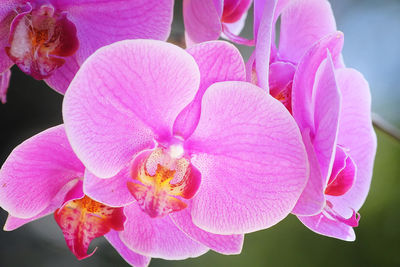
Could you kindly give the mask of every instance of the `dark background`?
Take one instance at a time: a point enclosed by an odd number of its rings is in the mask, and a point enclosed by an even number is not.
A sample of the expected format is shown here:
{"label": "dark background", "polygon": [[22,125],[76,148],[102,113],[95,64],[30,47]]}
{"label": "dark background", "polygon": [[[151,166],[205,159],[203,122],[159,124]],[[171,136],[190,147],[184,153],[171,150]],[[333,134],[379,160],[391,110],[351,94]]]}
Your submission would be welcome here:
{"label": "dark background", "polygon": [[[182,261],[168,261],[153,259],[150,266],[335,266],[400,266],[400,143],[378,131],[378,148],[373,179],[369,196],[360,212],[362,216],[360,225],[356,230],[357,238],[355,242],[347,242],[317,235],[306,228],[292,215],[270,229],[246,235],[243,251],[241,255],[233,256],[225,256],[210,252],[199,258]],[[331,0],[337,20],[338,28],[345,33],[344,59],[347,65],[361,71],[370,83],[373,100],[373,111],[400,128],[400,55],[399,45],[400,39],[400,1],[392,0]],[[10,232],[0,232],[0,267],[29,267],[128,266],[111,247],[102,239],[96,240],[92,246],[100,246],[94,257],[78,262],[66,247],[62,234],[51,216]],[[14,147],[31,136],[52,126],[62,123],[61,106],[63,97],[47,87],[45,83],[36,81],[14,67],[6,105],[0,105],[0,163],[1,165]],[[177,1],[175,18],[172,32],[174,37],[182,35],[183,30],[181,8],[181,1]],[[4,224],[7,213],[0,209],[0,225]],[[251,38],[251,26],[247,26],[244,33],[245,37]],[[244,57],[248,57],[250,50],[240,47]]]}

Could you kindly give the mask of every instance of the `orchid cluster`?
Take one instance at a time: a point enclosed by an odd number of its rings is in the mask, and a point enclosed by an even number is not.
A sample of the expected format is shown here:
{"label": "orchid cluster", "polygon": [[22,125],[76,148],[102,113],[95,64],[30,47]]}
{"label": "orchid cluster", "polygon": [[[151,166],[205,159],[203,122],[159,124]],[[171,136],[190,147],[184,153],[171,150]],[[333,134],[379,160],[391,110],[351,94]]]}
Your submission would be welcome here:
{"label": "orchid cluster", "polygon": [[[358,212],[368,193],[376,147],[376,138],[370,119],[370,96],[368,84],[360,73],[345,66],[342,56],[343,33],[337,31],[330,4],[324,0],[245,0],[183,0],[183,7],[187,50],[166,42],[171,26],[174,0],[115,0],[111,1],[79,0],[7,0],[0,5],[0,96],[5,103],[11,65],[15,64],[24,72],[36,79],[44,79],[49,86],[65,95],[63,105],[64,124],[46,130],[25,141],[12,152],[0,170],[0,206],[10,213],[4,228],[7,232],[51,213],[62,232],[67,245],[79,260],[93,255],[88,250],[92,239],[104,236],[126,261],[133,266],[148,266],[151,257],[176,260],[200,256],[210,249],[223,254],[240,254],[245,234],[268,228],[276,224],[292,213],[307,227],[316,233],[353,242],[360,217]],[[239,36],[252,3],[254,12],[254,40],[247,40]],[[253,53],[246,64],[233,43],[253,47]],[[232,42],[216,40],[221,37]],[[281,27],[275,27],[279,18]]]}

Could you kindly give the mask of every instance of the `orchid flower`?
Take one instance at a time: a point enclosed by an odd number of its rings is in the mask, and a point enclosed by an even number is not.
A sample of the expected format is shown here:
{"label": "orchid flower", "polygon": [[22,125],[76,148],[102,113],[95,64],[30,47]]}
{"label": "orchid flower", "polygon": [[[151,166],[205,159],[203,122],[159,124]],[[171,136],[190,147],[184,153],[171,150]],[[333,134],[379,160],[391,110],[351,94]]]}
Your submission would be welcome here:
{"label": "orchid flower", "polygon": [[[357,213],[367,196],[372,174],[372,170],[376,147],[376,137],[372,127],[370,113],[371,109],[369,87],[363,76],[355,70],[346,68],[342,60],[341,52],[343,44],[343,34],[337,31],[332,11],[327,1],[307,0],[295,0],[291,1],[268,1],[259,17],[258,37],[254,54],[248,64],[248,80],[252,74],[252,80],[281,102],[294,117],[302,133],[310,164],[310,177],[306,187],[293,211],[306,226],[317,233],[350,241],[355,239],[353,227],[358,226],[359,214]],[[279,47],[275,47],[274,36],[275,22],[280,15],[281,21]]]}
{"label": "orchid flower", "polygon": [[82,1],[52,0],[33,0],[29,1],[15,0],[5,0],[0,9],[0,73],[2,80],[0,91],[0,97],[4,104],[9,75],[3,74],[15,63],[22,71],[36,79],[45,80],[48,85],[60,93],[64,93],[75,74],[85,59],[97,49],[105,45],[121,40],[139,38],[147,38],[164,40],[168,37],[172,18],[173,0],[122,0],[102,1],[86,0]]}
{"label": "orchid flower", "polygon": [[[74,150],[87,168],[84,181],[84,191],[93,199],[110,206],[130,205],[124,210],[127,218],[124,231],[120,233],[120,238],[130,249],[147,256],[177,259],[189,254],[187,244],[179,239],[182,234],[221,253],[229,254],[240,253],[242,234],[266,228],[275,224],[288,215],[294,206],[305,185],[308,174],[308,165],[303,143],[295,121],[281,104],[254,85],[244,82],[245,70],[243,61],[237,49],[225,42],[216,41],[195,45],[187,51],[171,44],[152,40],[127,40],[99,49],[84,63],[72,82],[66,94],[63,105],[63,114],[67,135]],[[175,238],[165,237],[172,231]]]}
{"label": "orchid flower", "polygon": [[0,206],[10,213],[4,227],[5,231],[11,231],[27,223],[53,213],[55,220],[63,232],[67,245],[78,259],[84,259],[92,255],[95,251],[89,254],[87,252],[90,242],[97,237],[104,236],[126,261],[133,266],[147,266],[151,258],[137,254],[130,250],[121,242],[118,233],[124,229],[125,216],[122,207],[110,207],[93,200],[83,193],[82,180],[85,169],[70,147],[65,133],[64,126],[60,125],[46,130],[27,140],[14,149],[0,170]]}
{"label": "orchid flower", "polygon": [[194,44],[212,40],[217,40],[221,35],[226,38],[236,43],[246,45],[252,45],[254,44],[252,40],[247,40],[238,36],[244,26],[248,10],[252,4],[252,0],[183,0],[183,11],[186,34],[186,41],[188,46]]}

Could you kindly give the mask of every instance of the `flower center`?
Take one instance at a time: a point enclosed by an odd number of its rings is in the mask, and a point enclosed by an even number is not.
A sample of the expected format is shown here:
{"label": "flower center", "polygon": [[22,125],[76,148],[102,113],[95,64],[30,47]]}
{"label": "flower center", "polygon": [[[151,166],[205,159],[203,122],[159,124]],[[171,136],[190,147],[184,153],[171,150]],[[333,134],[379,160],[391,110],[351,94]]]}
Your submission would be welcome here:
{"label": "flower center", "polygon": [[55,10],[50,4],[42,5],[35,9],[28,3],[27,8],[28,10],[17,15],[11,23],[9,40],[10,46],[5,48],[7,54],[19,67],[24,72],[39,80],[47,78],[57,69],[61,67],[65,62],[64,58],[72,55],[77,51],[79,44],[76,34],[76,29],[74,24],[66,18],[66,14]]}
{"label": "flower center", "polygon": [[132,166],[132,177],[134,181],[127,184],[128,188],[137,201],[142,210],[147,213],[150,217],[162,217],[172,212],[180,211],[188,206],[184,200],[192,198],[198,190],[200,183],[200,176],[197,170],[190,164],[190,160],[184,157],[184,151],[182,146],[178,145],[173,145],[168,148],[157,148],[151,152],[143,153],[136,158]]}

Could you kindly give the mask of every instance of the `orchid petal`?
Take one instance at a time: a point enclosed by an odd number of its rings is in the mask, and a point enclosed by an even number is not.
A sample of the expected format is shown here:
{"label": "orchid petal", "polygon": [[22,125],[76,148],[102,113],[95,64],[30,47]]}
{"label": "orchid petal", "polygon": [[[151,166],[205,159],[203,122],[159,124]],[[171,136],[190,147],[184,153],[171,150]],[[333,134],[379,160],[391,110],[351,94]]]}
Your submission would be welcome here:
{"label": "orchid petal", "polygon": [[335,77],[335,72],[332,60],[328,51],[327,59],[322,62],[316,73],[312,99],[313,108],[314,124],[312,135],[314,136],[313,140],[314,150],[320,165],[320,169],[323,182],[326,185],[330,176],[335,157],[337,137],[338,133],[341,100],[341,96]]}
{"label": "orchid petal", "polygon": [[325,197],[324,192],[325,184],[321,174],[319,163],[316,156],[311,140],[310,133],[310,129],[303,130],[303,139],[308,156],[309,166],[310,172],[308,181],[306,186],[295,206],[292,213],[296,215],[314,215],[320,212],[323,208],[325,204]]}
{"label": "orchid petal", "polygon": [[261,3],[256,0],[254,6],[259,5],[260,10],[263,10],[263,12],[257,16],[260,16],[259,21],[258,27],[255,26],[256,45],[255,48],[255,56],[257,79],[258,83],[257,85],[269,92],[269,87],[268,83],[269,71],[270,57],[272,34],[272,29],[274,25],[273,20],[277,0],[269,1],[265,3]]}
{"label": "orchid petal", "polygon": [[213,0],[183,0],[183,14],[186,33],[189,37],[191,41],[195,43],[199,43],[212,40],[217,40],[221,33],[222,28],[221,27],[220,14],[217,13],[217,10]]}
{"label": "orchid petal", "polygon": [[353,69],[341,69],[337,71],[337,78],[342,95],[342,106],[339,129],[338,140],[338,144],[349,149],[348,153],[357,167],[357,171],[355,183],[349,191],[340,197],[329,197],[330,201],[334,204],[335,210],[347,217],[351,215],[350,207],[357,211],[363,204],[368,193],[371,181],[373,165],[376,151],[376,135],[373,129],[371,121],[371,99],[369,87],[367,82],[359,72]]}
{"label": "orchid petal", "polygon": [[194,225],[192,221],[191,214],[191,204],[189,203],[188,207],[182,211],[170,214],[170,216],[175,225],[190,237],[215,251],[220,253],[229,255],[236,254],[240,254],[243,245],[244,235],[219,235],[210,233],[203,230]]}
{"label": "orchid petal", "polygon": [[6,69],[3,73],[0,73],[0,101],[4,104],[6,103],[7,99],[7,93],[11,76],[11,71],[10,69]]}
{"label": "orchid petal", "polygon": [[347,241],[355,241],[355,234],[353,228],[339,221],[328,219],[324,214],[320,213],[320,214],[313,216],[298,216],[299,220],[306,226],[311,230],[319,234],[341,239]]}
{"label": "orchid petal", "polygon": [[52,201],[62,189],[69,186],[69,182],[79,177],[83,177],[84,167],[75,155],[70,146],[66,137],[63,124],[42,132],[27,140],[17,147],[10,155],[0,170],[0,206],[14,216],[22,218],[29,218],[37,215],[50,205]]}
{"label": "orchid petal", "polygon": [[169,43],[151,40],[126,40],[100,49],[84,63],[72,82],[65,96],[63,107],[63,112],[66,129],[71,144],[78,156],[89,170],[98,177],[103,178],[114,176],[130,161],[135,154],[147,148],[153,147],[155,137],[159,142],[171,137],[173,123],[179,113],[194,97],[199,85],[199,71],[197,65],[192,57],[182,49]]}
{"label": "orchid petal", "polygon": [[332,174],[328,182],[327,188],[325,190],[325,194],[333,196],[340,196],[344,194],[351,189],[355,181],[357,168],[354,162],[339,145],[336,150],[335,159],[332,170]]}
{"label": "orchid petal", "polygon": [[23,219],[9,215],[5,224],[4,229],[6,231],[11,231],[16,229],[32,221],[39,219],[52,213],[59,208],[63,206],[63,204],[74,199],[78,199],[83,197],[82,186],[82,181],[75,180],[68,184],[68,186],[64,186],[62,190],[60,190],[57,194],[52,200],[48,207],[38,214],[30,218]]}
{"label": "orchid petal", "polygon": [[[108,1],[88,0],[79,1],[59,0],[54,5],[60,9],[67,12],[68,19],[76,25],[80,46],[76,54],[77,59],[80,65],[94,52],[99,48],[121,40],[132,39],[153,39],[166,40],[169,34],[172,20],[173,6],[173,0],[118,0]],[[118,12],[109,12],[112,10],[118,10]]]}
{"label": "orchid petal", "polygon": [[124,231],[120,232],[120,238],[129,248],[138,253],[151,257],[156,257],[173,260],[184,259],[190,257],[197,257],[207,252],[208,248],[190,238],[175,226],[175,225],[168,216],[161,218],[153,219],[141,210],[138,205],[133,204],[124,208],[124,211],[127,218]]}
{"label": "orchid petal", "polygon": [[2,73],[9,68],[14,64],[11,60],[6,53],[4,48],[8,45],[10,30],[10,26],[16,14],[14,10],[18,6],[18,1],[12,0],[3,0],[0,6],[0,73]]}
{"label": "orchid petal", "polygon": [[202,176],[202,183],[196,196],[193,200],[192,215],[194,224],[206,231],[218,234],[237,234],[250,232],[266,228],[275,224],[281,220],[292,210],[306,183],[308,172],[306,154],[299,130],[293,119],[281,103],[266,94],[259,88],[249,83],[241,82],[222,82],[213,85],[207,89],[202,101],[202,112],[198,126],[193,134],[186,142],[185,146],[192,155],[191,163],[198,168]]}
{"label": "orchid petal", "polygon": [[91,198],[108,206],[113,207],[118,207],[125,206],[135,201],[132,195],[128,190],[127,183],[132,181],[132,178],[130,174],[130,168],[126,167],[121,170],[118,174],[110,178],[106,179],[102,179],[95,176],[90,171],[86,170],[85,177],[83,185],[85,194]]}
{"label": "orchid petal", "polygon": [[312,95],[315,78],[315,75],[323,60],[325,60],[327,56],[327,49],[332,56],[332,60],[335,64],[340,57],[340,53],[343,45],[343,33],[337,32],[334,34],[328,35],[320,40],[311,47],[303,57],[298,66],[295,74],[292,89],[292,113],[301,131],[302,129],[310,128],[314,132],[314,122],[312,108],[313,107],[312,100]]}
{"label": "orchid petal", "polygon": [[242,57],[239,51],[232,45],[226,42],[216,41],[211,41],[209,42],[199,44],[187,49],[187,52],[193,56],[199,67],[201,80],[199,89],[196,94],[195,99],[186,107],[181,112],[176,119],[174,125],[174,134],[186,138],[192,134],[199,120],[201,109],[201,99],[206,89],[212,84],[216,82],[227,81],[245,81],[245,69]]}
{"label": "orchid petal", "polygon": [[111,230],[110,232],[105,235],[105,237],[108,241],[113,246],[126,262],[133,266],[138,267],[145,267],[149,265],[151,258],[138,254],[129,249],[121,240],[119,236],[119,232]]}
{"label": "orchid petal", "polygon": [[66,94],[65,93],[76,73],[79,69],[79,65],[75,56],[72,56],[65,58],[65,62],[63,66],[62,66],[53,73],[50,77],[45,79],[46,83],[52,88],[58,92],[62,94]]}
{"label": "orchid petal", "polygon": [[299,62],[304,53],[316,42],[324,36],[336,32],[336,24],[331,7],[328,1],[324,0],[292,0],[282,12],[281,19],[281,29],[279,45],[279,52],[282,59],[287,60],[294,63]]}

